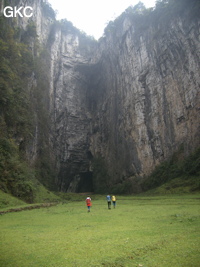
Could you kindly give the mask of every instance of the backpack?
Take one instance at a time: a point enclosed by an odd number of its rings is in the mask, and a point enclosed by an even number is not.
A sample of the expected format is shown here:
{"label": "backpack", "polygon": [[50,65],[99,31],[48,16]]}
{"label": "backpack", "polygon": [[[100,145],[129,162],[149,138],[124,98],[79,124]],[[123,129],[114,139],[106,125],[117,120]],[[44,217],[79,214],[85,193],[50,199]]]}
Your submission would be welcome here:
{"label": "backpack", "polygon": [[111,200],[111,197],[109,195],[106,197],[108,202],[112,201]]}
{"label": "backpack", "polygon": [[86,200],[87,205],[90,205],[91,204],[91,200],[92,199],[88,198]]}

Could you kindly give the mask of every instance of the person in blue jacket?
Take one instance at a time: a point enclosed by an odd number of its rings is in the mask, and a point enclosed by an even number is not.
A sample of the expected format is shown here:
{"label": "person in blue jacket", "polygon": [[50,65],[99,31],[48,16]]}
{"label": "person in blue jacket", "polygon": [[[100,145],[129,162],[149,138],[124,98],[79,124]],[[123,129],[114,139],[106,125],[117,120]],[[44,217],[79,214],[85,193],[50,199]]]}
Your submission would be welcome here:
{"label": "person in blue jacket", "polygon": [[106,200],[107,198],[108,208],[109,209],[111,209],[111,196],[109,195],[107,195]]}

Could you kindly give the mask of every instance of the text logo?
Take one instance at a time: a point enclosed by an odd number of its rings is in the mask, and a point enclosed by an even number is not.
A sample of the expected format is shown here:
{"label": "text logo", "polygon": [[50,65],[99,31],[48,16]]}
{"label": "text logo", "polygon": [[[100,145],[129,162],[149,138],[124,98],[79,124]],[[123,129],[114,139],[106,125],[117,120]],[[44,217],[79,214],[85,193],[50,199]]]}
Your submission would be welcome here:
{"label": "text logo", "polygon": [[7,6],[5,7],[3,12],[5,17],[18,17],[16,16],[24,17],[31,17],[33,14],[33,8],[29,6],[25,7],[26,8],[20,7],[18,8],[16,7]]}

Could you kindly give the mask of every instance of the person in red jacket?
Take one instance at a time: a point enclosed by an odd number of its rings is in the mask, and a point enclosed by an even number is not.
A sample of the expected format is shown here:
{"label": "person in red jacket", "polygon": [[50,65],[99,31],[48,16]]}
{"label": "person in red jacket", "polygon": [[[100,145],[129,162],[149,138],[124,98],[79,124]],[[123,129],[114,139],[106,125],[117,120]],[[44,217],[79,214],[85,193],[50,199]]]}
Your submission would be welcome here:
{"label": "person in red jacket", "polygon": [[90,209],[92,205],[91,200],[92,199],[88,196],[86,199],[86,203],[88,210],[89,213],[90,211]]}

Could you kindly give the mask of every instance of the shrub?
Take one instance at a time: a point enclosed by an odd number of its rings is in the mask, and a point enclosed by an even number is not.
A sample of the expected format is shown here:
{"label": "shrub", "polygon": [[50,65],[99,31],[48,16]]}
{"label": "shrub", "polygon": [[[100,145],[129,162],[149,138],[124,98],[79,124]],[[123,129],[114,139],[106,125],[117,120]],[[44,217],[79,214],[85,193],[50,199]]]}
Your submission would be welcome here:
{"label": "shrub", "polygon": [[183,159],[183,155],[184,151],[180,150],[175,153],[174,154],[168,161],[163,162],[155,168],[155,169],[150,176],[145,179],[146,180],[141,183],[142,189],[146,191],[155,188],[164,184],[170,181],[179,177],[183,180],[188,180],[192,177],[190,176],[196,177],[197,181],[198,180],[200,179],[200,148],[195,151],[189,156]]}
{"label": "shrub", "polygon": [[31,169],[26,163],[21,161],[18,154],[18,149],[13,140],[4,139],[0,139],[0,189],[5,192],[11,193],[12,195],[21,199],[28,202],[32,202],[34,195],[34,189],[32,181],[34,178],[34,173]]}

